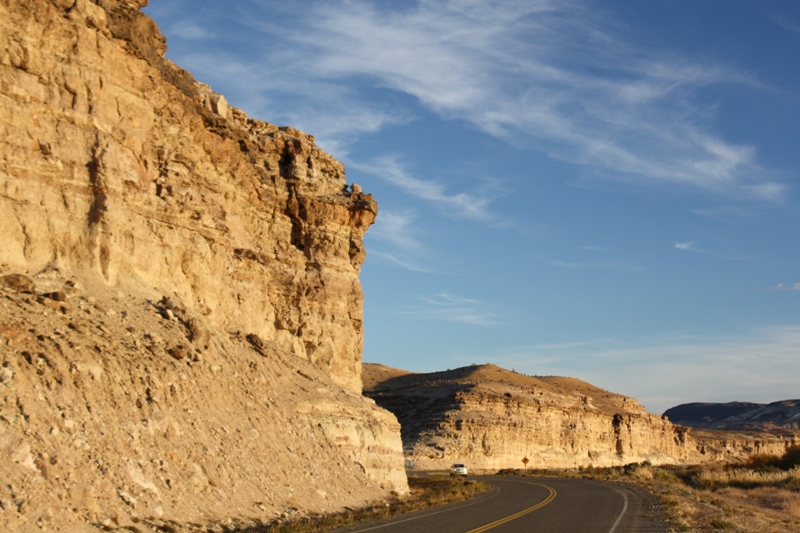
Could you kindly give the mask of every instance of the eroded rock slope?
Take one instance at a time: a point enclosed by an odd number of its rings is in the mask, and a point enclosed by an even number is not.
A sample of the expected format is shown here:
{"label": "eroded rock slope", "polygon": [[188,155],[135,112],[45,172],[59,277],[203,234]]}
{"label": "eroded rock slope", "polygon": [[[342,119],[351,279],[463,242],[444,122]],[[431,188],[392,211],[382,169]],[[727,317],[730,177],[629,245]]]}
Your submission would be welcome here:
{"label": "eroded rock slope", "polygon": [[406,488],[397,420],[359,394],[335,384],[319,367],[253,335],[223,334],[172,298],[165,298],[151,289],[126,284],[110,287],[102,277],[86,273],[65,278],[49,270],[29,279],[31,291],[3,286],[7,278],[0,278],[0,488],[0,531],[95,531],[99,528],[136,527],[138,531],[205,531],[237,526],[242,528],[290,516],[337,511],[344,506],[356,507]]}
{"label": "eroded rock slope", "polygon": [[164,58],[165,43],[155,24],[139,10],[147,0],[1,0],[0,9],[0,389],[0,531],[87,530],[118,527],[192,529],[270,520],[283,514],[331,511],[407,491],[396,418],[361,396],[362,296],[358,275],[365,253],[361,239],[378,212],[373,197],[346,183],[343,165],[316,147],[312,136],[252,119]]}

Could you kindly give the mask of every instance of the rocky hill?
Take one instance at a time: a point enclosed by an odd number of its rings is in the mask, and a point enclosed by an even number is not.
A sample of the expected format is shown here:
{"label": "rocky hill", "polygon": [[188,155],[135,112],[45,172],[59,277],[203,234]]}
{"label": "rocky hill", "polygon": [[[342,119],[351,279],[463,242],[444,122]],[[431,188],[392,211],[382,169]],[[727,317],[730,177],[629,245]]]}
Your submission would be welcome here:
{"label": "rocky hill", "polygon": [[0,9],[0,407],[0,531],[115,529],[219,528],[237,518],[245,525],[287,514],[341,509],[407,490],[396,418],[361,396],[362,294],[358,276],[365,254],[361,239],[378,212],[374,199],[346,181],[343,166],[315,146],[313,136],[252,119],[164,58],[165,40],[154,23],[139,10],[147,0],[1,0]]}
{"label": "rocky hill", "polygon": [[683,404],[669,409],[663,414],[676,424],[707,429],[742,430],[771,431],[776,432],[800,430],[800,400],[786,400],[765,404],[742,402],[716,403],[693,403]]}
{"label": "rocky hill", "polygon": [[528,468],[572,468],[592,466],[609,466],[646,461],[656,464],[694,463],[743,460],[753,453],[783,453],[788,445],[799,442],[797,437],[745,434],[714,434],[692,435],[690,428],[673,424],[664,417],[648,413],[634,399],[609,392],[574,378],[526,376],[491,365],[476,365],[443,372],[417,374],[373,364],[364,364],[365,394],[396,415],[401,424],[404,454],[419,469],[443,469],[453,462],[465,461],[476,471],[523,467],[522,458],[528,458]]}

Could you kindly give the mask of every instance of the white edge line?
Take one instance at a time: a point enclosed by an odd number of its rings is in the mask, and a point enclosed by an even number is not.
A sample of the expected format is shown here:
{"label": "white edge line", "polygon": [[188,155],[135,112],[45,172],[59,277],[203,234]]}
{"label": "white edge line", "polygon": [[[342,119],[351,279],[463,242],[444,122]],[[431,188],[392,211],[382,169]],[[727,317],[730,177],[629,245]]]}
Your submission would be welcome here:
{"label": "white edge line", "polygon": [[609,533],[614,533],[620,523],[628,508],[628,500],[627,495],[623,492],[613,487],[610,487],[615,491],[622,495],[624,499],[624,505],[622,510],[615,522],[609,531]]}

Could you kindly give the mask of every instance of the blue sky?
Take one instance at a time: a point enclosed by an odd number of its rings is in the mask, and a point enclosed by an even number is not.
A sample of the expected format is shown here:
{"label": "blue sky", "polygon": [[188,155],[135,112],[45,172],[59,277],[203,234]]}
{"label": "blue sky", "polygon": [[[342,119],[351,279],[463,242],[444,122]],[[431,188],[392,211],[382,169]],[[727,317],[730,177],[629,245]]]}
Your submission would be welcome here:
{"label": "blue sky", "polygon": [[365,292],[365,360],[424,373],[488,361],[528,375],[569,375],[638,399],[653,413],[689,401],[771,401],[800,397],[800,47],[800,3],[793,0],[444,0],[392,1],[152,0],[147,10],[168,38],[168,57],[253,117],[315,135],[320,146],[346,164],[348,179],[376,196],[381,213],[366,237],[368,255],[361,277]]}

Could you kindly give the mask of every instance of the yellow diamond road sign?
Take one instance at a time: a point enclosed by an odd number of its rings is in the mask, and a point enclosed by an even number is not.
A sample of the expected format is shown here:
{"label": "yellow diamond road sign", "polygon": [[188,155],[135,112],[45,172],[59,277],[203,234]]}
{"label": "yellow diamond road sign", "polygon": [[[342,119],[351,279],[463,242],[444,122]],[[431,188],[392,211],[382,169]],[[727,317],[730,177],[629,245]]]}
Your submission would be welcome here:
{"label": "yellow diamond road sign", "polygon": [[526,457],[522,457],[524,458],[522,460],[523,464],[527,465],[529,461],[530,460]]}

